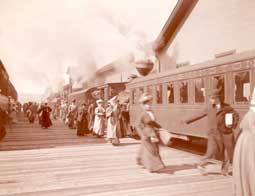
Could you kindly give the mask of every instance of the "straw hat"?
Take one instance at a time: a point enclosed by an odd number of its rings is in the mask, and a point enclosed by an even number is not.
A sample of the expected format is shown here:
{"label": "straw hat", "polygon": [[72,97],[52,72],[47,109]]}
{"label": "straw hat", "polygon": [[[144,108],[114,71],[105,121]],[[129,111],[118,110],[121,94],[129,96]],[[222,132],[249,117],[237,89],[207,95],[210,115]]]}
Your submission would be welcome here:
{"label": "straw hat", "polygon": [[104,100],[100,99],[96,101],[97,104],[102,103],[104,102],[102,101]]}
{"label": "straw hat", "polygon": [[145,94],[142,94],[139,100],[140,103],[144,103],[148,101],[152,100],[153,97],[149,94],[147,93],[143,93]]}

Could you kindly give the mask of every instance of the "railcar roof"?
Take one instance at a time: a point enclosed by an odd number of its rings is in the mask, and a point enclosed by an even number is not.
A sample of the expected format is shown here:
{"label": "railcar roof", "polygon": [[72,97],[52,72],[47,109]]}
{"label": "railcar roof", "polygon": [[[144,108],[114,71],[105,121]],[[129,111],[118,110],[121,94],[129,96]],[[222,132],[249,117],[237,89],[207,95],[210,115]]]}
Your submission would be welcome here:
{"label": "railcar roof", "polygon": [[96,87],[97,88],[106,87],[104,86],[111,85],[124,84],[128,83],[126,82],[114,82],[110,83],[105,83]]}
{"label": "railcar roof", "polygon": [[4,69],[2,70],[7,74],[8,78],[9,76],[5,67],[0,58],[0,69]]}
{"label": "railcar roof", "polygon": [[96,89],[96,87],[91,87],[93,88],[89,88],[78,91],[68,94],[71,96],[71,95],[75,95],[88,92],[89,90]]}
{"label": "railcar roof", "polygon": [[226,56],[225,57],[217,58],[201,63],[196,64],[194,65],[190,65],[183,67],[174,69],[170,69],[163,72],[158,73],[154,73],[144,77],[135,78],[130,84],[136,83],[144,81],[152,80],[152,79],[164,77],[169,75],[173,75],[181,73],[183,73],[191,71],[201,70],[220,65],[229,64],[241,61],[250,59],[255,58],[255,50],[252,50],[248,51]]}

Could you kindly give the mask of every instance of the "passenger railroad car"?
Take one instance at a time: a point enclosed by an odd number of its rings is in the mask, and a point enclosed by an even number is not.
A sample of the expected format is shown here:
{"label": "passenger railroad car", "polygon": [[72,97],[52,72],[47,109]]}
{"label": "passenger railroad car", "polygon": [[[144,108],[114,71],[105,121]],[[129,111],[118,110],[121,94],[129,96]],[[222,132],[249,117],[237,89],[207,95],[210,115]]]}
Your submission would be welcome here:
{"label": "passenger railroad car", "polygon": [[153,109],[160,124],[170,132],[181,135],[185,135],[192,139],[194,137],[206,138],[207,123],[207,119],[204,118],[188,125],[183,125],[181,121],[189,118],[203,110],[209,102],[208,94],[210,90],[216,88],[220,89],[226,103],[230,104],[237,110],[240,115],[240,120],[248,109],[250,97],[254,87],[255,77],[255,50],[241,53],[235,53],[227,56],[219,57],[209,61],[198,64],[178,68],[161,73],[156,73],[135,79],[127,85],[127,89],[131,92],[130,103],[130,115],[132,128],[136,126],[138,117],[141,111],[139,105],[138,100],[141,94],[146,91],[153,95]]}

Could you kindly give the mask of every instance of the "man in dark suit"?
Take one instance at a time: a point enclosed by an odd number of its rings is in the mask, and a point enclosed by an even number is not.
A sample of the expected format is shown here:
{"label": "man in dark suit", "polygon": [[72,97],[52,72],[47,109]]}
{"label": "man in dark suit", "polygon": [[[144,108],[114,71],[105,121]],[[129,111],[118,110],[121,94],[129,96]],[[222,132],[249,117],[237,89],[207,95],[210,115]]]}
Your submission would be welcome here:
{"label": "man in dark suit", "polygon": [[[232,162],[233,158],[234,142],[234,137],[233,130],[237,125],[239,120],[239,116],[237,112],[228,104],[224,103],[223,99],[218,89],[213,89],[210,94],[210,100],[211,104],[201,113],[185,121],[188,124],[196,121],[206,116],[208,117],[208,133],[207,150],[206,154],[197,167],[204,173],[202,174],[207,174],[205,169],[205,165],[209,163],[219,155],[223,159],[221,171],[222,175],[228,175],[229,166]],[[225,157],[225,150],[227,155]]]}

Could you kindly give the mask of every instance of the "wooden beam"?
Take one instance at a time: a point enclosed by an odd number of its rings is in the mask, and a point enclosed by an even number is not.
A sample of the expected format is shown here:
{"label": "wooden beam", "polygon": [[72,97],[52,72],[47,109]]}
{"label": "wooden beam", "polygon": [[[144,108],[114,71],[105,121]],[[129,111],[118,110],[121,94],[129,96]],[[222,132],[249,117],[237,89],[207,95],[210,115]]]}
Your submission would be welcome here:
{"label": "wooden beam", "polygon": [[168,48],[171,43],[182,26],[191,12],[198,1],[199,0],[179,0],[176,5],[174,9],[168,19],[162,30],[157,38],[155,42],[154,49],[157,53],[161,52],[167,48]]}

